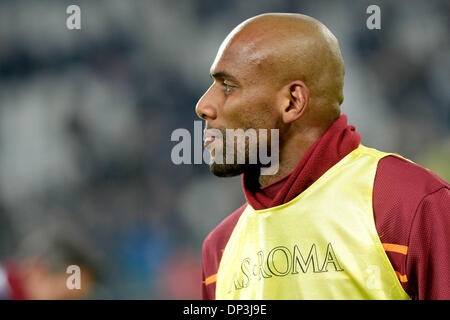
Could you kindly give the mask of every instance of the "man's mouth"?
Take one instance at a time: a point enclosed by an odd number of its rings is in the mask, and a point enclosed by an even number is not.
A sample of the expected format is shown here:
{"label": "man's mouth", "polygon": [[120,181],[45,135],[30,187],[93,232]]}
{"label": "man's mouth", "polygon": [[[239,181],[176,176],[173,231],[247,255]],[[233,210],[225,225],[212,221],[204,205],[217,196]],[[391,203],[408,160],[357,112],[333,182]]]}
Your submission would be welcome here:
{"label": "man's mouth", "polygon": [[207,136],[209,137],[205,137],[204,142],[204,146],[205,148],[215,140],[215,137],[213,136]]}
{"label": "man's mouth", "polygon": [[216,140],[215,131],[217,129],[210,128],[206,128],[204,131],[204,146],[205,148]]}

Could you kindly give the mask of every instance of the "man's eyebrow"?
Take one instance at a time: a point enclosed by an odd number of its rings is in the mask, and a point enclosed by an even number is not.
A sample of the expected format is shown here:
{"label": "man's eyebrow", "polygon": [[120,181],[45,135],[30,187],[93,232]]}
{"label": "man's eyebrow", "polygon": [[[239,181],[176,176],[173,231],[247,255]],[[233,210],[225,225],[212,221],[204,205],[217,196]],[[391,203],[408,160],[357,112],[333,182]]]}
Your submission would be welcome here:
{"label": "man's eyebrow", "polygon": [[211,78],[216,79],[227,79],[236,80],[236,78],[232,75],[228,73],[223,71],[218,71],[220,72],[216,72],[210,73]]}

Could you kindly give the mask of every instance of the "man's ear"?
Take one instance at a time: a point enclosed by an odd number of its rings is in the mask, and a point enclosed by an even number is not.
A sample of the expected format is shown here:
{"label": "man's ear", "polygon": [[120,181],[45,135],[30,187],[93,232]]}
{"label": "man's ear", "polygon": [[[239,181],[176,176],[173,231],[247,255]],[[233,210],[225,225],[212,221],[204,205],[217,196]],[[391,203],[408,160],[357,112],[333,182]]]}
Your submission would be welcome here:
{"label": "man's ear", "polygon": [[297,80],[292,82],[283,88],[284,93],[283,96],[285,97],[281,112],[282,114],[282,119],[284,123],[290,123],[295,121],[301,117],[305,111],[307,106],[309,102],[309,90],[303,81]]}

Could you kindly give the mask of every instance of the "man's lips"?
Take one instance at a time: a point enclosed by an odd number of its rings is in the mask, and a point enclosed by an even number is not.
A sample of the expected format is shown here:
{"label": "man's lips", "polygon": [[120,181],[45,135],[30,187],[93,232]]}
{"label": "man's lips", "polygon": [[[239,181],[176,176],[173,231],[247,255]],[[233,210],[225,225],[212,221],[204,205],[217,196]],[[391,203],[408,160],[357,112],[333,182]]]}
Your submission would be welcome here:
{"label": "man's lips", "polygon": [[[204,131],[204,146],[205,148],[212,143],[217,140],[221,138],[220,129],[213,128],[209,127],[211,128],[206,128]],[[217,138],[218,133],[220,136],[218,137]]]}
{"label": "man's lips", "polygon": [[205,137],[204,144],[204,146],[205,148],[216,139],[215,138],[214,136],[207,136],[209,137]]}

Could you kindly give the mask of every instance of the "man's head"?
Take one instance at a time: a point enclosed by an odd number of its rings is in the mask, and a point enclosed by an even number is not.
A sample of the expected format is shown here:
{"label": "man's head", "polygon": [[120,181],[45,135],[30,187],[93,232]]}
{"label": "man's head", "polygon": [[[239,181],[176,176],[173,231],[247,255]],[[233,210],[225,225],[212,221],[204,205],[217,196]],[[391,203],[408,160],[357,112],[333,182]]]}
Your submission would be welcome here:
{"label": "man's head", "polygon": [[[254,129],[258,131],[262,129],[279,129],[280,162],[288,152],[286,148],[301,136],[307,136],[314,132],[324,132],[339,115],[343,96],[344,65],[337,40],[325,26],[313,18],[298,14],[265,14],[248,19],[236,27],[224,40],[211,67],[210,74],[214,81],[211,86],[199,101],[196,107],[197,114],[206,121],[207,132],[210,128],[221,130],[225,138],[225,129]],[[221,164],[213,163],[210,168],[214,174],[221,176],[230,176],[243,173],[249,166],[240,164]],[[228,148],[237,148],[235,141],[216,139],[212,144],[221,144]],[[248,145],[245,150],[248,159]],[[267,143],[271,143],[270,134]]]}

